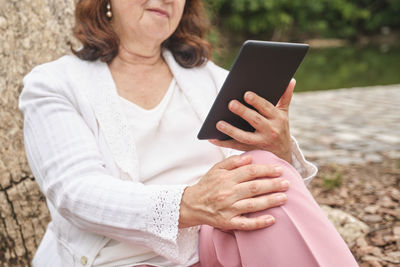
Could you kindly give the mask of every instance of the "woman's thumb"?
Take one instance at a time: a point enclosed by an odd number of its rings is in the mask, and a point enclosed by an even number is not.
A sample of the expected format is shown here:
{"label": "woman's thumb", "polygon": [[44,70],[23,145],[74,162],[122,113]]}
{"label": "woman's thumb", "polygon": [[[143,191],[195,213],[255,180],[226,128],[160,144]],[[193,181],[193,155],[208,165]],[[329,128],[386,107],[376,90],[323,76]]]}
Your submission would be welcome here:
{"label": "woman's thumb", "polygon": [[289,107],[293,94],[294,89],[296,84],[296,80],[293,78],[292,78],[287,88],[277,104],[277,106],[276,107],[282,110],[284,110],[288,111]]}

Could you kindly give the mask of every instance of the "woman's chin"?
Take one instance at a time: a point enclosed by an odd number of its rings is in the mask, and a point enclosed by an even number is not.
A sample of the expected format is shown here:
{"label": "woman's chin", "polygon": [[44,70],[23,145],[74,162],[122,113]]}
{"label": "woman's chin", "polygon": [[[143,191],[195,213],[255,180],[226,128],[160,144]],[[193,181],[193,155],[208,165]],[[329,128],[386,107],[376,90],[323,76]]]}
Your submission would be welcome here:
{"label": "woman's chin", "polygon": [[170,32],[160,28],[161,27],[149,27],[144,29],[146,30],[145,33],[144,31],[142,36],[145,36],[147,40],[148,39],[160,42],[160,45],[164,40],[168,39],[171,34]]}
{"label": "woman's chin", "polygon": [[[150,19],[150,15],[145,22],[141,25],[143,35],[159,40],[164,40],[168,38],[169,36],[173,34],[173,30],[171,30],[171,26],[165,18],[151,18]],[[151,17],[156,17],[159,15],[152,15]]]}

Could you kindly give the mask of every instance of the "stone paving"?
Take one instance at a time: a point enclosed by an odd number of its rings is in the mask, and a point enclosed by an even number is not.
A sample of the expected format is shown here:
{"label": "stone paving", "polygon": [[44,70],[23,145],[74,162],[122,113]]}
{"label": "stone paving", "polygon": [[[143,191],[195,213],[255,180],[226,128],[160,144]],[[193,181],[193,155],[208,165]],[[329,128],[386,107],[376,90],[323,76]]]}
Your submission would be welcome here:
{"label": "stone paving", "polygon": [[372,162],[381,162],[384,156],[396,159],[400,158],[400,83],[399,85],[379,86],[299,93],[295,94],[292,101],[290,113],[291,132],[297,139],[303,152],[308,159],[318,164],[334,163],[339,164],[365,163]]}

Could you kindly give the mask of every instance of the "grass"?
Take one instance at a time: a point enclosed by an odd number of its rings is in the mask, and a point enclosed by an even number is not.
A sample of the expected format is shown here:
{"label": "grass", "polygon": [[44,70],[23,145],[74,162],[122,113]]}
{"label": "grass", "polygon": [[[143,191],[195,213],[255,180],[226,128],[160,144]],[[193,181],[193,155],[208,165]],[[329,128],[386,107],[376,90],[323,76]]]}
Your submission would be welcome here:
{"label": "grass", "polygon": [[340,187],[343,183],[343,174],[340,172],[336,170],[331,174],[326,174],[322,176],[323,186],[325,188],[329,190],[331,190]]}

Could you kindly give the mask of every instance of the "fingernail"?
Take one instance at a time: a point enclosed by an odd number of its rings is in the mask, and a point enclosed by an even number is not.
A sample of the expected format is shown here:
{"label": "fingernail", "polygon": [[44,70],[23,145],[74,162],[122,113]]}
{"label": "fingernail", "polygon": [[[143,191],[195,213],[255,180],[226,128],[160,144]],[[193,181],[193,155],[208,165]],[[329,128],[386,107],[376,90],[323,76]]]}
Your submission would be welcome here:
{"label": "fingernail", "polygon": [[232,100],[229,105],[230,107],[230,109],[237,109],[238,107],[238,105],[235,100]]}
{"label": "fingernail", "polygon": [[266,218],[265,216],[265,221],[268,225],[274,223],[275,222],[275,218],[271,216],[267,216]]}
{"label": "fingernail", "polygon": [[254,98],[254,94],[250,92],[246,92],[245,94],[245,98],[248,100],[252,100]]}
{"label": "fingernail", "polygon": [[224,129],[226,126],[225,122],[221,121],[217,123],[217,125],[220,129]]}
{"label": "fingernail", "polygon": [[278,173],[281,173],[283,170],[284,169],[280,166],[274,166],[274,171]]}
{"label": "fingernail", "polygon": [[287,180],[283,180],[281,183],[281,187],[284,188],[289,188],[290,182]]}
{"label": "fingernail", "polygon": [[278,203],[281,203],[287,200],[287,196],[284,194],[279,194],[275,197]]}

